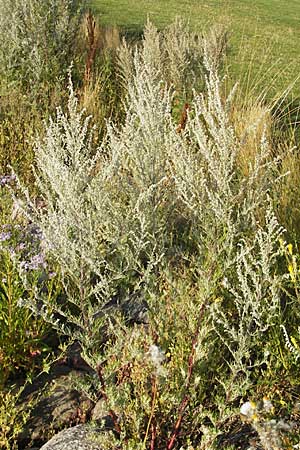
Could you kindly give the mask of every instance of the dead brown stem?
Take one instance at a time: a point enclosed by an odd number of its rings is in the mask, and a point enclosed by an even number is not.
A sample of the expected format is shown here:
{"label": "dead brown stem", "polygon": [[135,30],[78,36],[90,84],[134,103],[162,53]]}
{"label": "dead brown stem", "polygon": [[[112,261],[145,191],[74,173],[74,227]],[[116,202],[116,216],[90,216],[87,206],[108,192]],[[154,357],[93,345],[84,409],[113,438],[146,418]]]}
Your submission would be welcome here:
{"label": "dead brown stem", "polygon": [[98,39],[96,31],[96,22],[91,12],[89,12],[86,17],[87,37],[88,48],[88,52],[86,60],[84,80],[85,86],[90,81],[91,73],[91,69],[93,65],[95,60],[96,52],[98,45]]}

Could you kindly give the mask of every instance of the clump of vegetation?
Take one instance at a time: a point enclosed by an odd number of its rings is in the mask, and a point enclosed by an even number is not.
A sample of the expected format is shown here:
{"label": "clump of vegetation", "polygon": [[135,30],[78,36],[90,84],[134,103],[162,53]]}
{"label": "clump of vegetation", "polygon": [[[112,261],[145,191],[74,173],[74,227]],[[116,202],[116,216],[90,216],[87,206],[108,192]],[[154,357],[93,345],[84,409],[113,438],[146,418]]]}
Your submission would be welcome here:
{"label": "clump of vegetation", "polygon": [[21,1],[17,0],[0,1],[1,35],[2,44],[0,57],[1,63],[1,79],[9,81],[9,89],[13,85],[18,84],[30,86],[30,92],[36,95],[37,89],[42,89],[45,95],[61,78],[71,62],[77,31],[80,21],[80,10],[84,3],[79,0],[60,0],[40,2],[36,0]]}
{"label": "clump of vegetation", "polygon": [[30,412],[33,407],[33,402],[28,403],[25,408],[19,406],[18,402],[21,396],[24,387],[18,388],[15,387],[7,391],[0,391],[0,444],[2,449],[7,450],[14,450],[18,449],[18,436],[22,431],[30,415]]}
{"label": "clump of vegetation", "polygon": [[[103,46],[99,29],[90,13],[83,18],[87,32],[86,57],[72,84],[70,75],[68,100],[51,117],[34,145],[33,189],[17,174],[1,177],[0,183],[10,188],[13,208],[3,209],[3,229],[0,237],[3,274],[0,286],[2,295],[0,314],[6,325],[1,340],[4,368],[3,383],[14,375],[13,365],[29,369],[33,353],[42,351],[42,334],[47,326],[81,345],[83,358],[95,372],[79,385],[95,404],[102,397],[112,421],[112,431],[98,437],[104,449],[202,449],[233,448],[248,441],[243,420],[256,431],[258,441],[264,449],[288,448],[297,443],[297,426],[293,426],[293,401],[290,395],[297,372],[299,288],[298,259],[277,216],[284,194],[285,165],[272,137],[272,116],[270,108],[258,102],[254,107],[261,112],[259,119],[253,112],[253,104],[240,110],[235,98],[235,88],[227,95],[220,72],[228,34],[219,28],[200,38],[180,20],[161,33],[148,21],[142,40],[134,45],[115,37],[104,41],[117,43],[98,58],[97,53]],[[106,80],[115,98],[99,111],[97,101],[91,100],[91,92],[97,92],[99,79]],[[16,355],[6,343],[17,335],[18,349]],[[85,114],[82,105],[95,112],[96,120]],[[231,438],[235,429],[242,430],[241,439]],[[282,376],[290,381],[284,388],[280,386]],[[102,128],[99,135],[94,124],[98,119]],[[104,129],[104,115],[111,116]],[[9,213],[13,223],[5,226]],[[288,407],[280,411],[280,400]],[[273,406],[279,405],[277,418]],[[122,110],[118,100],[123,96]]]}

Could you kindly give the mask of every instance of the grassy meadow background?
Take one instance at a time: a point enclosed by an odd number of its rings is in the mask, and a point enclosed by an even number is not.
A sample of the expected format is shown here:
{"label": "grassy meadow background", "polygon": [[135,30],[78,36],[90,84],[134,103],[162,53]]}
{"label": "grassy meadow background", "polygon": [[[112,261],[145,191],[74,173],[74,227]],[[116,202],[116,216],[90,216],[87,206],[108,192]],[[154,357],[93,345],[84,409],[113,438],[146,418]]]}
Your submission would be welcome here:
{"label": "grassy meadow background", "polygon": [[[295,82],[293,94],[297,97],[300,93],[300,82],[296,80],[299,74],[300,56],[300,29],[299,25],[300,11],[300,3],[296,0],[258,0],[254,1],[244,0],[216,0],[212,1],[186,0],[107,0],[90,0],[91,5],[104,25],[116,25],[127,32],[134,33],[141,33],[148,16],[158,28],[162,28],[179,16],[187,19],[194,30],[208,30],[212,24],[222,24],[230,31],[229,52],[229,64],[238,78],[251,90],[266,89],[266,85],[270,86],[269,95],[275,95]],[[271,88],[275,83],[275,89]]]}

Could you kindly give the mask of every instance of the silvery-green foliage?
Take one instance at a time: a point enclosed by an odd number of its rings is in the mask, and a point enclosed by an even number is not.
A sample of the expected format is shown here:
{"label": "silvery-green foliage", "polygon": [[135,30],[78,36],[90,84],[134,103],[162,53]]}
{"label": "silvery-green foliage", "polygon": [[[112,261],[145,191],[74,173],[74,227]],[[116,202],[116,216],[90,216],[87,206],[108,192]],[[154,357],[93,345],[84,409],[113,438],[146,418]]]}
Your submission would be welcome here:
{"label": "silvery-green foliage", "polygon": [[166,74],[166,78],[171,83],[178,87],[183,87],[188,88],[197,83],[197,77],[201,75],[204,39],[191,31],[188,26],[188,24],[183,22],[182,19],[178,18],[164,30],[162,37],[164,56],[165,54],[164,69]]}
{"label": "silvery-green foliage", "polygon": [[[36,143],[36,167],[35,174],[36,182],[43,200],[44,208],[30,199],[28,194],[25,190],[26,202],[20,205],[29,219],[37,223],[42,234],[46,251],[50,254],[54,254],[57,261],[60,265],[63,274],[67,275],[72,288],[65,284],[66,291],[69,295],[68,299],[71,303],[80,304],[82,315],[81,319],[86,323],[89,306],[88,300],[95,294],[95,287],[91,282],[91,277],[101,265],[101,241],[98,237],[93,215],[88,201],[87,190],[90,176],[95,166],[97,156],[93,155],[92,140],[92,130],[89,130],[89,118],[84,118],[82,112],[77,111],[77,100],[70,83],[70,94],[67,114],[58,109],[56,119],[50,119],[44,138]],[[73,317],[69,317],[69,321],[78,321]],[[59,311],[64,316],[65,312]]]}
{"label": "silvery-green foliage", "polygon": [[[172,204],[168,187],[167,161],[172,143],[172,137],[175,133],[175,127],[171,117],[172,92],[162,81],[163,74],[158,68],[152,65],[152,61],[146,61],[143,54],[146,51],[144,47],[143,53],[136,50],[133,61],[134,70],[135,74],[128,85],[128,91],[126,101],[126,116],[124,124],[119,131],[112,126],[108,127],[108,150],[115,165],[115,174],[112,180],[117,191],[122,193],[122,201],[126,200],[127,210],[126,215],[132,209],[137,211],[138,221],[142,221],[138,228],[147,227],[149,233],[157,238],[157,243],[163,239],[165,234],[164,229]],[[123,215],[121,219],[124,225],[130,218]]]}
{"label": "silvery-green foliage", "polygon": [[222,262],[224,270],[235,262],[235,246],[245,234],[255,232],[257,225],[257,219],[256,215],[259,208],[266,204],[269,191],[272,187],[277,161],[271,158],[268,144],[263,137],[260,149],[257,153],[254,163],[249,168],[249,176],[244,176],[238,172],[237,154],[243,150],[243,141],[238,140],[230,121],[230,110],[234,95],[233,91],[226,100],[222,98],[221,89],[221,81],[209,54],[205,53],[204,58],[204,64],[207,70],[206,83],[206,94],[195,94],[194,100],[191,106],[185,132],[180,134],[172,146],[173,155],[169,167],[176,189],[178,198],[184,207],[180,210],[187,223],[191,224],[191,234],[201,253],[209,251],[212,259]]}
{"label": "silvery-green foliage", "polygon": [[126,85],[134,77],[136,68],[133,62],[135,53],[138,52],[145,64],[151,67],[158,72],[164,81],[180,90],[185,90],[198,83],[203,73],[203,68],[202,61],[204,44],[203,38],[190,31],[187,23],[178,18],[174,23],[162,31],[158,31],[156,27],[149,21],[145,27],[144,32],[144,37],[140,48],[136,47],[135,50],[130,49],[125,40],[119,50],[119,62],[122,74]]}
{"label": "silvery-green foliage", "polygon": [[[254,367],[258,366],[268,361],[269,351],[265,347],[265,352],[258,349],[272,328],[273,334],[279,334],[281,318],[280,289],[282,278],[276,272],[276,263],[280,253],[278,241],[284,230],[280,226],[270,206],[266,213],[266,224],[264,229],[259,227],[254,237],[249,241],[241,240],[238,246],[234,273],[231,280],[227,280],[223,285],[224,298],[219,299],[211,307],[212,320],[217,334],[232,356],[232,362],[228,363],[230,367],[233,379],[227,383],[227,395],[230,389],[230,397],[234,399],[234,394],[239,395],[248,387],[248,371]],[[234,392],[234,379],[238,374],[238,389]]]}
{"label": "silvery-green foliage", "polygon": [[[118,285],[134,274],[138,280],[148,276],[172,243],[172,235],[176,227],[174,212],[185,220],[201,256],[218,262],[221,277],[235,262],[235,247],[245,230],[250,233],[256,230],[255,211],[265,201],[269,180],[267,175],[268,163],[266,146],[262,146],[262,151],[248,178],[239,180],[236,165],[237,152],[240,145],[229,122],[229,101],[224,103],[221,97],[219,77],[209,55],[205,52],[204,63],[207,71],[206,84],[207,95],[195,94],[186,130],[179,134],[171,115],[171,106],[174,89],[168,86],[164,69],[164,61],[160,47],[165,39],[148,23],[143,44],[135,48],[131,56],[131,72],[127,77],[126,115],[124,124],[119,129],[112,124],[108,125],[107,138],[98,151],[93,150],[88,121],[77,108],[77,100],[71,87],[67,115],[58,109],[56,120],[50,120],[45,138],[36,146],[36,182],[46,205],[45,210],[40,210],[31,204],[31,218],[39,224],[49,248],[77,290],[78,298],[74,297],[66,284],[70,302],[80,305],[86,324],[91,314],[91,300],[98,306],[109,299]],[[205,265],[200,270],[208,292],[211,288],[209,268],[205,275]],[[183,32],[183,41],[188,40]]]}
{"label": "silvery-green foliage", "polygon": [[227,44],[228,38],[228,32],[225,27],[221,23],[211,27],[204,37],[203,44],[204,52],[209,58],[210,62],[210,66],[217,70],[220,66],[220,64],[226,53]]}
{"label": "silvery-green foliage", "polygon": [[215,70],[208,66],[208,76],[206,80],[207,96],[203,94],[196,95],[191,106],[192,113],[186,127],[186,132],[183,137],[173,164],[173,175],[179,195],[197,224],[200,228],[209,230],[213,226],[224,225],[233,226],[233,210],[236,191],[235,177],[237,148],[239,144],[230,124],[228,115],[221,99],[220,88],[220,80]]}
{"label": "silvery-green foliage", "polygon": [[[296,362],[300,357],[300,354],[298,346],[295,341],[295,339],[293,339],[294,342],[292,343],[290,338],[284,325],[281,325],[282,330],[284,337],[286,349],[287,348],[295,358]],[[298,327],[298,337],[300,334],[300,327]]]}
{"label": "silvery-green foliage", "polygon": [[56,82],[63,76],[72,58],[72,50],[78,29],[81,8],[84,2],[80,0],[0,0],[0,29],[1,47],[0,51],[1,71],[1,76],[9,82],[27,84],[34,90],[39,83]]}
{"label": "silvery-green foliage", "polygon": [[[275,275],[275,263],[278,256],[277,241],[283,230],[279,226],[273,213],[268,194],[274,182],[274,176],[278,162],[271,158],[268,144],[264,137],[254,162],[249,168],[249,176],[244,176],[238,172],[237,153],[243,150],[243,142],[238,139],[230,122],[229,116],[231,96],[225,101],[221,95],[221,81],[209,56],[205,54],[204,63],[207,69],[206,94],[195,95],[185,132],[181,134],[177,142],[170,167],[178,196],[183,206],[181,211],[187,223],[191,224],[191,237],[198,249],[198,257],[195,261],[202,291],[213,297],[217,296],[212,312],[212,322],[219,337],[231,355],[228,360],[231,376],[225,375],[219,379],[230,399],[238,398],[249,386],[249,369],[265,361],[263,353],[258,357],[257,350],[261,344],[261,339],[265,331],[276,325],[276,333],[281,319],[279,289],[281,280]],[[258,213],[262,208],[266,208],[265,226],[258,223]],[[226,300],[218,297],[225,284],[230,294]],[[236,376],[243,374],[243,380]]]}
{"label": "silvery-green foliage", "polygon": [[[159,245],[159,238],[163,243],[164,231],[164,223],[156,212],[160,205],[162,193],[163,171],[158,169],[162,159],[160,153],[152,161],[150,151],[153,147],[152,133],[139,137],[137,128],[129,127],[130,111],[124,128],[119,132],[111,128],[108,134],[108,139],[99,150],[94,150],[92,144],[92,132],[89,128],[89,118],[84,118],[83,112],[78,112],[78,102],[70,82],[70,94],[67,114],[58,108],[56,119],[51,119],[47,127],[45,137],[36,144],[36,183],[45,205],[42,209],[31,200],[26,192],[27,202],[22,205],[25,214],[40,227],[48,253],[54,257],[61,267],[65,289],[69,302],[79,308],[79,316],[63,309],[56,305],[56,311],[70,323],[82,330],[93,325],[94,314],[118,291],[118,286],[123,283],[131,283],[130,276],[138,275],[137,280],[138,284],[146,278],[162,257],[164,244]],[[166,106],[158,114],[158,125],[165,114]],[[147,119],[151,120],[150,112],[157,110],[149,104]],[[51,305],[45,305],[46,309],[39,313],[46,313],[51,310]],[[150,100],[153,87],[150,82],[148,95]],[[144,144],[146,153],[137,154]],[[162,143],[158,140],[156,148],[161,149]],[[159,98],[152,97],[152,101],[159,102]],[[168,91],[163,94],[168,100]],[[69,333],[70,329],[64,328],[64,332]],[[127,153],[130,145],[131,153]],[[128,133],[128,142],[125,138]]]}

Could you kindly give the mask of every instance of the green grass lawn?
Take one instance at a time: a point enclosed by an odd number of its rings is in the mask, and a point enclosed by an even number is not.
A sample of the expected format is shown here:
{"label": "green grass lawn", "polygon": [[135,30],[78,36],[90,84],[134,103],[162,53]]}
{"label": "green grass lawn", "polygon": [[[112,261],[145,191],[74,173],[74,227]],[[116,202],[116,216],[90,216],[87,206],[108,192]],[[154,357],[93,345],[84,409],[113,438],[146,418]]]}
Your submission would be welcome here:
{"label": "green grass lawn", "polygon": [[[192,27],[200,30],[207,29],[214,23],[224,23],[231,33],[230,44],[230,63],[236,78],[242,78],[245,84],[249,73],[250,87],[254,85],[261,89],[262,84],[265,88],[273,82],[277,92],[282,90],[297,79],[300,65],[300,0],[173,0],[91,0],[92,5],[99,16],[102,23],[106,25],[114,24],[130,32],[140,32],[148,16],[159,28],[166,25],[178,15],[188,19]],[[300,92],[300,81],[295,83],[294,94],[298,96]]]}

